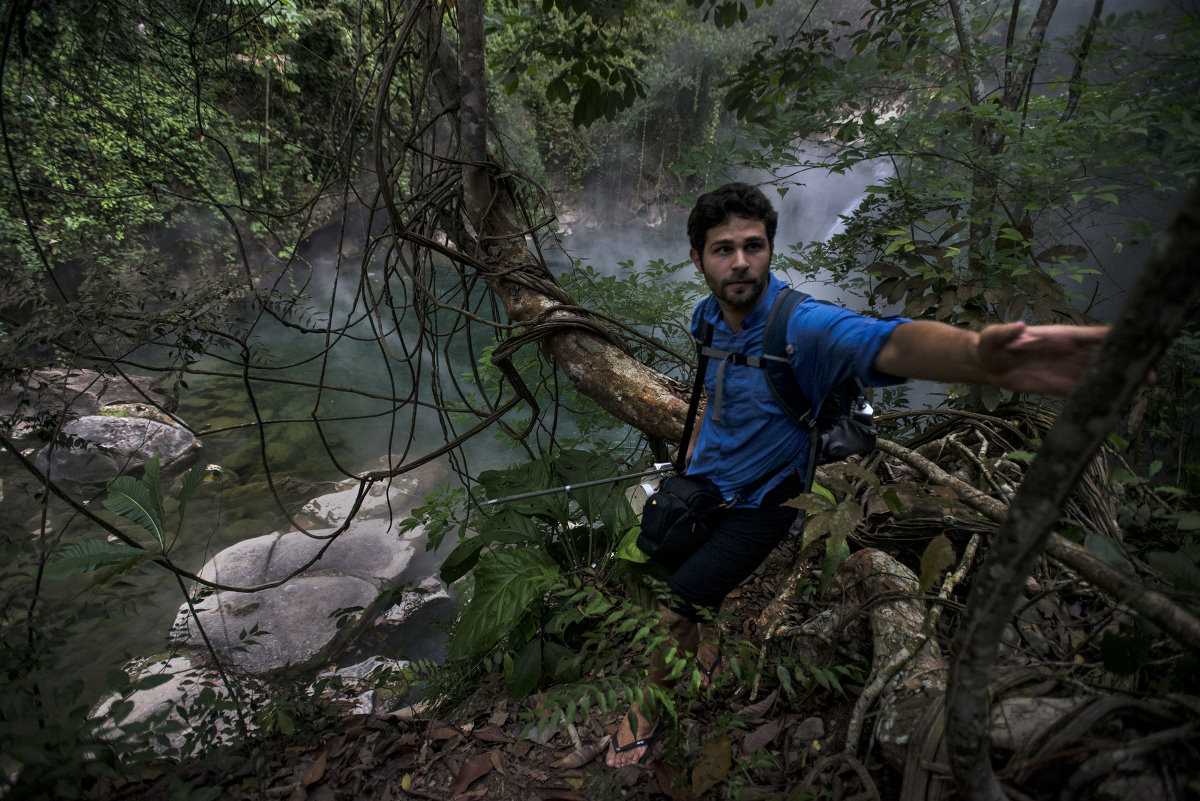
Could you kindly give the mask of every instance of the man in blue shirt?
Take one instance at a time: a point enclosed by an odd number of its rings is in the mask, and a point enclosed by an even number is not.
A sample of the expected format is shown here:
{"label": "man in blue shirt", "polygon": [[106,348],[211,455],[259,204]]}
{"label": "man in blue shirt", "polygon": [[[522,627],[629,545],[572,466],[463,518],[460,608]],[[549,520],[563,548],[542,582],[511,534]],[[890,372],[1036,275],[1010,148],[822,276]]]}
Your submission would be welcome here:
{"label": "man in blue shirt", "polygon": [[[700,620],[715,611],[729,592],[751,574],[786,534],[798,511],[782,504],[799,493],[809,457],[808,434],[776,401],[762,369],[711,359],[705,378],[706,410],[689,446],[688,474],[710,478],[725,497],[728,507],[717,512],[710,540],[680,562],[665,565],[676,603],[662,614],[683,652],[694,652],[702,674],[711,679],[720,657],[714,643],[701,643]],[[1076,384],[1106,334],[1107,327],[991,325],[976,333],[937,322],[871,318],[809,299],[797,305],[787,324],[788,356],[803,396],[816,403],[845,380],[854,376],[866,386],[878,386],[914,378],[995,385],[1016,391],[1066,395]],[[691,324],[694,337],[703,319],[714,327],[713,347],[726,352],[761,356],[768,312],[783,284],[769,269],[778,214],[757,188],[734,182],[700,197],[687,221],[691,258],[713,293],[696,307]],[[614,768],[641,760],[649,751],[654,728],[635,705],[623,719],[606,760]]]}

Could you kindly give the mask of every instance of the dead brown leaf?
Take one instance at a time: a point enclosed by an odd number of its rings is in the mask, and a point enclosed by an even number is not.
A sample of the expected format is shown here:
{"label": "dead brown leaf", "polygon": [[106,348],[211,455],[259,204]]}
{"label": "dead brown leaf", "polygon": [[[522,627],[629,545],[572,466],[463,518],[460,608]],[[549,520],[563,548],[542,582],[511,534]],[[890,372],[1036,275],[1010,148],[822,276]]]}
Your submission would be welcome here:
{"label": "dead brown leaf", "polygon": [[504,732],[499,726],[490,725],[474,731],[474,736],[481,741],[492,743],[512,743],[514,739]]}
{"label": "dead brown leaf", "polygon": [[750,721],[758,721],[764,719],[778,698],[778,690],[775,690],[761,700],[754,704],[749,705],[736,712],[737,716],[744,718]]}
{"label": "dead brown leaf", "polygon": [[521,740],[509,745],[507,749],[509,752],[520,758],[526,757],[532,749],[534,745],[530,742],[525,740]]}
{"label": "dead brown leaf", "polygon": [[327,763],[327,751],[322,750],[304,774],[302,780],[302,784],[306,787],[316,783],[322,780],[325,774]]}
{"label": "dead brown leaf", "polygon": [[493,764],[488,753],[473,754],[465,760],[451,786],[448,791],[449,796],[456,796],[465,792],[470,785],[490,772],[493,768]]}
{"label": "dead brown leaf", "polygon": [[590,762],[607,747],[610,738],[606,736],[600,740],[584,746],[582,750],[569,752],[564,756],[553,763],[553,767],[567,769],[578,769]]}
{"label": "dead brown leaf", "polygon": [[481,798],[487,795],[487,788],[477,788],[477,789],[455,795],[451,797],[452,801],[471,801],[471,799]]}
{"label": "dead brown leaf", "polygon": [[428,738],[435,741],[446,740],[462,735],[463,731],[452,725],[441,723],[431,723],[427,733]]}
{"label": "dead brown leaf", "polygon": [[775,720],[766,722],[753,731],[745,735],[742,741],[742,754],[751,754],[770,744],[780,732],[783,726],[783,720]]}
{"label": "dead brown leaf", "polygon": [[489,719],[489,724],[498,727],[503,726],[507,721],[509,716],[507,710],[507,700],[502,699],[496,705]]}
{"label": "dead brown leaf", "polygon": [[684,778],[678,771],[660,760],[654,764],[654,773],[660,792],[667,795],[674,801],[693,801],[693,794],[681,779]]}
{"label": "dead brown leaf", "polygon": [[497,750],[488,751],[488,755],[494,769],[503,775],[507,775],[507,771],[504,766],[501,752]]}
{"label": "dead brown leaf", "polygon": [[703,746],[699,759],[692,772],[692,794],[696,797],[701,797],[710,789],[724,780],[729,773],[732,763],[730,740],[726,735],[710,741]]}

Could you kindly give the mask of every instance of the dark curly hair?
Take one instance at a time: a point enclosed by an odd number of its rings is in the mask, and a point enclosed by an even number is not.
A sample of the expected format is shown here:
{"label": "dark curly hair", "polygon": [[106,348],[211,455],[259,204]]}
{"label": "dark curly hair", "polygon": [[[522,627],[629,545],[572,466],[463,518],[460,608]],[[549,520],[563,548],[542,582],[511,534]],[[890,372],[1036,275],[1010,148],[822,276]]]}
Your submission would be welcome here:
{"label": "dark curly hair", "polygon": [[706,235],[708,230],[723,223],[730,215],[763,222],[768,241],[773,251],[773,242],[778,220],[777,213],[765,195],[757,187],[733,181],[699,197],[688,218],[687,231],[691,247],[697,251],[703,251]]}

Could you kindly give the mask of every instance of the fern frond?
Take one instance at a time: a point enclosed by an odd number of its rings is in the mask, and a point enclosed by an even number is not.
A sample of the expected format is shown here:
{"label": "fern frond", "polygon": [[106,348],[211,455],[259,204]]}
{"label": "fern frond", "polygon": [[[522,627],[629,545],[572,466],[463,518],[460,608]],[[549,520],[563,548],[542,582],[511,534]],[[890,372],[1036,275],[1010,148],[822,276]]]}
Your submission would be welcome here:
{"label": "fern frond", "polygon": [[67,544],[57,551],[47,563],[45,573],[49,578],[64,578],[92,571],[102,567],[129,562],[131,567],[135,565],[141,556],[147,555],[145,551],[122,544],[111,543],[101,539],[90,539]]}
{"label": "fern frond", "polygon": [[203,481],[208,471],[204,464],[197,462],[184,477],[178,497],[179,505],[179,515],[180,523],[184,519],[188,503]]}
{"label": "fern frond", "polygon": [[155,503],[154,497],[144,484],[137,480],[127,476],[121,476],[110,482],[108,493],[103,503],[104,507],[110,511],[136,523],[154,536],[161,548],[165,549],[165,540],[162,527],[161,513]]}
{"label": "fern frond", "polygon": [[141,481],[152,503],[157,518],[160,522],[163,518],[163,508],[161,487],[160,464],[159,458],[156,454],[144,466]]}

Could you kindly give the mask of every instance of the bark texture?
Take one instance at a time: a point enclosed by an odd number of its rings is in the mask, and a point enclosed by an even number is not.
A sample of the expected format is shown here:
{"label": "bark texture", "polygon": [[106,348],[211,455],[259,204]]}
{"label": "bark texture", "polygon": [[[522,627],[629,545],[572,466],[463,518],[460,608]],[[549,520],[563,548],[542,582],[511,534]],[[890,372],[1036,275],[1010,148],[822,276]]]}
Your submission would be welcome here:
{"label": "bark texture", "polygon": [[461,75],[452,74],[452,61],[439,58],[440,70],[433,76],[447,106],[460,102],[460,130],[464,157],[463,172],[464,210],[469,223],[458,249],[471,254],[482,264],[484,277],[505,308],[509,321],[523,326],[530,339],[540,339],[543,350],[583,394],[587,395],[613,416],[655,438],[676,441],[681,437],[687,409],[686,387],[639,362],[615,343],[595,320],[582,314],[528,247],[525,227],[509,181],[499,177],[499,168],[491,161],[486,139],[486,97],[481,0],[469,0],[458,5],[462,46]]}
{"label": "bark texture", "polygon": [[972,800],[1005,801],[1006,796],[992,769],[990,759],[988,688],[1002,633],[1026,578],[1045,547],[1064,504],[1087,465],[1154,364],[1180,330],[1200,296],[1200,277],[1194,266],[1200,252],[1200,192],[1192,192],[1172,226],[1167,246],[1152,259],[1104,346],[1098,360],[1068,402],[1024,480],[981,571],[974,580],[952,670],[947,720],[952,770],[961,795]]}

